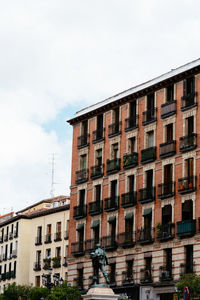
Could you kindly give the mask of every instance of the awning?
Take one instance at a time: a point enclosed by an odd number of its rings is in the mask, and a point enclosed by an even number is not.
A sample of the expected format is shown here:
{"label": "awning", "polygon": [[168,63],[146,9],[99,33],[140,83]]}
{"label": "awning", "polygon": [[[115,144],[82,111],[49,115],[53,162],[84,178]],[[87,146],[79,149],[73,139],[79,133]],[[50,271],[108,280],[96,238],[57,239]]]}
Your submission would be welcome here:
{"label": "awning", "polygon": [[127,215],[126,213],[125,220],[127,220],[133,219],[133,213],[128,213]]}
{"label": "awning", "polygon": [[116,220],[116,216],[111,216],[110,218],[109,216],[108,222],[111,223],[115,222]]}
{"label": "awning", "polygon": [[84,224],[78,224],[77,228],[75,229],[78,231],[82,230],[83,228],[84,230]]}
{"label": "awning", "polygon": [[152,208],[147,208],[149,209],[145,209],[143,213],[143,216],[146,216],[151,214],[152,212]]}
{"label": "awning", "polygon": [[98,227],[100,223],[99,220],[94,220],[91,227],[92,229]]}

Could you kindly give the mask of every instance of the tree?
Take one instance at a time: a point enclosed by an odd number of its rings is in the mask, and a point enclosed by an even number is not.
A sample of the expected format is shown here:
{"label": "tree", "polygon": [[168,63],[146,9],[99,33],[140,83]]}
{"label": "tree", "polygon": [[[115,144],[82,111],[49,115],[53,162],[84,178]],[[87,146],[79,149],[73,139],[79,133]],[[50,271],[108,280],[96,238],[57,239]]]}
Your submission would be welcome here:
{"label": "tree", "polygon": [[46,298],[48,296],[49,292],[49,290],[47,288],[43,287],[34,287],[30,289],[28,296],[28,300],[37,300],[41,298],[42,297]]}
{"label": "tree", "polygon": [[12,283],[14,284],[7,285],[9,286],[5,288],[2,298],[2,300],[18,300],[19,296],[20,296],[25,299],[27,299],[30,289],[30,287],[26,286],[16,285],[16,283]]}
{"label": "tree", "polygon": [[189,289],[190,297],[196,297],[200,296],[200,276],[196,274],[185,274],[182,278],[176,285],[178,292],[180,296],[183,296],[184,288],[186,285]]}
{"label": "tree", "polygon": [[72,286],[68,286],[67,283],[68,282],[64,282],[62,286],[54,286],[56,287],[52,288],[51,293],[44,299],[47,300],[72,300],[77,299],[75,300],[80,300],[82,299],[81,295],[79,291],[76,287]]}

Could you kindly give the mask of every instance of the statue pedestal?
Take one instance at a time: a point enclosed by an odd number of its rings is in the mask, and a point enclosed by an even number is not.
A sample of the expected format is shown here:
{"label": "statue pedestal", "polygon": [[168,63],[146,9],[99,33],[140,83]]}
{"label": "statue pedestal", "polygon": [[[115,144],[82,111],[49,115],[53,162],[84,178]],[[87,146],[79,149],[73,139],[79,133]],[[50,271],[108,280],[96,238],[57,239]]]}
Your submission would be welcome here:
{"label": "statue pedestal", "polygon": [[94,287],[90,288],[87,294],[82,296],[84,298],[82,299],[91,300],[115,300],[119,299],[119,295],[114,294],[113,290],[111,288],[107,287]]}

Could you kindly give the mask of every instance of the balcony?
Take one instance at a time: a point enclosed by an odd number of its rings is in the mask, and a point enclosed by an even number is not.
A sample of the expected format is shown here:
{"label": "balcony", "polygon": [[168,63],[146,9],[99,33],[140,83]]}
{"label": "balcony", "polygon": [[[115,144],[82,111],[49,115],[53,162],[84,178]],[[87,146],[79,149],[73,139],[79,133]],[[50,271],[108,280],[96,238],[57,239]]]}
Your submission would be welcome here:
{"label": "balcony", "polygon": [[5,235],[4,236],[4,242],[8,241],[8,234],[7,234]]}
{"label": "balcony", "polygon": [[131,154],[124,154],[123,157],[123,168],[126,169],[132,168],[138,165],[138,154],[139,153],[135,152]]}
{"label": "balcony", "polygon": [[142,125],[146,125],[156,121],[156,111],[157,109],[155,108],[153,108],[149,110],[143,112],[143,118]]}
{"label": "balcony", "polygon": [[84,243],[82,242],[74,242],[76,243],[71,243],[71,251],[72,255],[76,256],[80,256],[84,255],[85,252],[84,247]]}
{"label": "balcony", "polygon": [[120,165],[121,159],[119,158],[115,158],[117,159],[109,160],[108,158],[107,163],[107,174],[110,174],[115,173],[119,171],[120,171]]}
{"label": "balcony", "polygon": [[61,266],[61,257],[59,256],[55,256],[57,257],[53,257],[52,260],[52,267],[55,268],[60,268]]}
{"label": "balcony", "polygon": [[148,284],[153,282],[152,277],[152,270],[148,268],[142,268],[144,269],[140,269],[140,280],[141,284]]}
{"label": "balcony", "polygon": [[184,152],[192,150],[196,148],[197,146],[197,134],[195,133],[190,134],[189,136],[185,136],[180,138],[180,152]]}
{"label": "balcony", "polygon": [[184,111],[191,108],[196,106],[197,105],[195,101],[195,99],[196,93],[194,92],[191,93],[182,97],[181,100],[182,100],[181,107],[181,111]]}
{"label": "balcony", "polygon": [[96,179],[102,177],[104,174],[104,164],[100,164],[102,165],[96,165],[91,167],[91,179]]}
{"label": "balcony", "polygon": [[136,241],[135,236],[135,232],[131,232],[133,231],[129,232],[125,232],[118,234],[118,245],[122,247],[123,248],[129,248],[134,246]]}
{"label": "balcony", "polygon": [[64,234],[64,240],[68,240],[69,238],[69,231],[67,229]]}
{"label": "balcony", "polygon": [[172,273],[172,267],[168,266],[160,266],[160,274],[159,278],[160,276],[160,281],[162,282],[169,281],[173,280]]}
{"label": "balcony", "polygon": [[160,158],[164,158],[172,156],[176,154],[176,142],[174,139],[173,141],[169,141],[165,143],[160,144]]}
{"label": "balcony", "polygon": [[102,248],[109,251],[110,250],[115,250],[117,248],[117,244],[116,237],[112,235],[113,236],[105,236],[101,238],[101,242]]}
{"label": "balcony", "polygon": [[62,241],[61,232],[56,232],[55,235],[54,240],[55,242]]}
{"label": "balcony", "polygon": [[136,116],[132,116],[130,117],[125,119],[125,131],[128,131],[134,129],[138,127],[138,115],[134,115]]}
{"label": "balcony", "polygon": [[93,139],[92,143],[94,144],[96,143],[104,140],[104,134],[105,128],[100,128],[94,131],[93,132]]}
{"label": "balcony", "polygon": [[153,243],[154,239],[154,228],[142,228],[138,230],[137,240],[140,244],[144,244]]}
{"label": "balcony", "polygon": [[104,210],[108,212],[109,211],[113,211],[118,209],[119,203],[119,197],[117,196],[115,197],[105,198],[104,201]]}
{"label": "balcony", "polygon": [[75,206],[74,209],[74,216],[73,214],[74,219],[78,220],[79,219],[86,217],[87,211],[87,206],[85,205],[77,205],[79,206]]}
{"label": "balcony", "polygon": [[37,236],[35,240],[35,245],[38,246],[36,245],[41,245],[42,243],[42,236]]}
{"label": "balcony", "polygon": [[174,101],[171,101],[161,105],[161,118],[163,119],[175,114],[176,114],[176,100],[172,100]]}
{"label": "balcony", "polygon": [[85,134],[80,136],[79,136],[77,140],[77,148],[80,149],[89,145],[89,134]]}
{"label": "balcony", "polygon": [[172,182],[168,182],[160,184],[158,184],[158,197],[159,199],[163,199],[167,198],[172,197],[175,195],[175,183],[173,180]]}
{"label": "balcony", "polygon": [[103,203],[102,199],[101,201],[97,201],[91,202],[89,204],[89,214],[90,216],[94,215],[98,215],[98,214],[102,213]]}
{"label": "balcony", "polygon": [[196,176],[189,176],[191,177],[186,177],[178,179],[178,191],[180,194],[184,194],[194,192],[196,189]]}
{"label": "balcony", "polygon": [[41,263],[39,262],[35,262],[34,265],[33,270],[36,271],[40,271],[41,269]]}
{"label": "balcony", "polygon": [[172,223],[168,223],[170,224],[161,224],[158,228],[158,225],[156,229],[157,233],[157,240],[162,241],[164,241],[169,240],[174,238],[174,224]]}
{"label": "balcony", "polygon": [[63,260],[63,266],[66,267],[68,266],[68,257],[64,257]]}
{"label": "balcony", "polygon": [[110,124],[108,127],[108,137],[110,138],[115,136],[121,133],[121,122],[115,122],[117,123]]}
{"label": "balcony", "polygon": [[187,220],[185,221],[181,221],[177,222],[177,235],[182,238],[189,236],[193,236],[196,232],[196,220]]}
{"label": "balcony", "polygon": [[154,187],[149,187],[141,189],[139,191],[139,200],[141,204],[151,202],[155,200],[155,194],[156,188]]}
{"label": "balcony", "polygon": [[141,152],[141,163],[143,164],[155,161],[156,159],[156,146],[148,148],[147,149],[143,149]]}
{"label": "balcony", "polygon": [[13,234],[14,236],[13,232],[10,232],[9,235],[9,240],[12,240],[13,238]]}
{"label": "balcony", "polygon": [[85,245],[85,250],[86,252],[90,252],[94,250],[95,250],[97,242],[98,243],[99,243],[99,239],[89,239],[91,240],[86,240]]}
{"label": "balcony", "polygon": [[52,242],[51,235],[52,234],[47,234],[46,236],[45,234],[45,239],[44,243],[47,244]]}
{"label": "balcony", "polygon": [[137,192],[127,192],[129,193],[125,193],[121,195],[122,199],[121,205],[123,208],[135,206],[137,201]]}
{"label": "balcony", "polygon": [[132,270],[130,271],[123,271],[122,274],[122,285],[125,286],[133,285],[134,283],[134,276],[133,278],[134,271]]}
{"label": "balcony", "polygon": [[78,184],[86,182],[88,179],[88,169],[81,169],[83,170],[76,171],[76,179],[75,183]]}
{"label": "balcony", "polygon": [[49,270],[51,267],[51,258],[47,258],[43,259],[44,264],[43,267],[44,270]]}

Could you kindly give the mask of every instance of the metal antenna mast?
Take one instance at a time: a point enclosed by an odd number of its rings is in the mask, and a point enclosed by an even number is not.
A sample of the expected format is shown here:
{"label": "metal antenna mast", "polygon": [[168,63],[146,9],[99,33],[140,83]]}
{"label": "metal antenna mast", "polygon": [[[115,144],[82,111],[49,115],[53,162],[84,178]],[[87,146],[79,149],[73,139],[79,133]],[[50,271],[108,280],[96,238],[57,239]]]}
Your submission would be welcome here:
{"label": "metal antenna mast", "polygon": [[55,189],[54,187],[55,183],[54,181],[55,167],[55,155],[56,154],[52,153],[52,160],[51,164],[52,168],[51,173],[51,189],[50,194],[53,199],[54,196]]}

